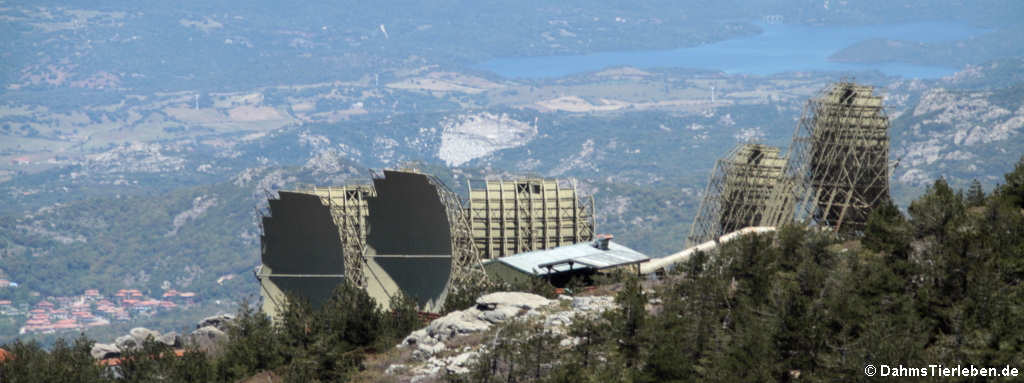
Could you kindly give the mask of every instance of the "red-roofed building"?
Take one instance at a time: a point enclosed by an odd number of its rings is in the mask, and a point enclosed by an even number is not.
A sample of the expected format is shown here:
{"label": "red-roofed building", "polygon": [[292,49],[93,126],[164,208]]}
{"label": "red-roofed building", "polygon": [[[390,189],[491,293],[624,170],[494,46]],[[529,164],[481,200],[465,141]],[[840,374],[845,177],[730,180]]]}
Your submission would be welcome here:
{"label": "red-roofed building", "polygon": [[58,321],[51,326],[55,329],[72,329],[80,327],[80,326],[75,319],[64,319]]}
{"label": "red-roofed building", "polygon": [[0,306],[8,306],[12,304],[12,301],[8,300],[0,300]]}
{"label": "red-roofed building", "polygon": [[190,304],[194,303],[194,300],[196,296],[196,294],[192,292],[184,292],[179,294],[179,297],[183,299],[185,302]]}
{"label": "red-roofed building", "polygon": [[84,311],[76,311],[72,313],[73,316],[79,318],[90,318],[93,316],[90,312]]}
{"label": "red-roofed building", "polygon": [[51,310],[50,315],[55,317],[62,318],[67,318],[71,315],[70,314],[67,309],[54,309],[56,310]]}
{"label": "red-roofed building", "polygon": [[46,308],[50,308],[54,307],[54,304],[48,301],[42,301],[36,305],[39,307]]}
{"label": "red-roofed building", "polygon": [[13,356],[11,353],[4,349],[0,348],[0,363],[13,358]]}
{"label": "red-roofed building", "polygon": [[172,289],[167,291],[163,294],[163,297],[167,298],[168,297],[174,297],[178,295],[179,294],[177,290]]}
{"label": "red-roofed building", "polygon": [[98,289],[87,289],[84,295],[87,297],[99,297],[100,295]]}

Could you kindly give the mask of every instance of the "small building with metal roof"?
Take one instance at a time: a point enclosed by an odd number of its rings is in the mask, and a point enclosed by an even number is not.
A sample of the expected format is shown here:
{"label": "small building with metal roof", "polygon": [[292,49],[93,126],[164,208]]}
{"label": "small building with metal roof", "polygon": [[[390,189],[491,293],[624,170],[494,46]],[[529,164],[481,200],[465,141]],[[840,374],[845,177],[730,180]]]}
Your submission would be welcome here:
{"label": "small building with metal roof", "polygon": [[638,272],[640,263],[650,261],[649,257],[630,248],[611,241],[611,235],[599,235],[594,241],[562,246],[549,249],[532,251],[486,261],[484,266],[489,275],[510,283],[516,283],[528,280],[528,278],[547,278],[554,286],[563,286],[573,277],[587,277],[598,272],[627,268]]}

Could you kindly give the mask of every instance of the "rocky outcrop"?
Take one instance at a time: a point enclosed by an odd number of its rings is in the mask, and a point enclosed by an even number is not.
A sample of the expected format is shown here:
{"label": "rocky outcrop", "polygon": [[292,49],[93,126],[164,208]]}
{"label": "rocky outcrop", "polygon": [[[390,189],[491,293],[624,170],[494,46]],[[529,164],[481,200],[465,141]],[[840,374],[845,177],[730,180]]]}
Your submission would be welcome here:
{"label": "rocky outcrop", "polygon": [[207,317],[203,319],[198,323],[196,327],[197,329],[209,326],[212,326],[225,331],[227,324],[234,320],[235,316],[231,314],[219,314],[213,316]]}
{"label": "rocky outcrop", "polygon": [[452,312],[431,322],[427,327],[415,331],[405,338],[398,348],[412,348],[412,363],[391,365],[384,372],[389,375],[401,375],[410,378],[413,382],[431,379],[439,375],[448,373],[459,374],[468,372],[482,345],[460,345],[465,337],[475,334],[483,334],[496,329],[502,324],[518,320],[534,320],[542,324],[553,333],[567,337],[561,342],[566,348],[576,342],[567,335],[567,328],[578,316],[595,316],[617,307],[612,296],[578,297],[561,296],[557,299],[550,300],[538,295],[519,292],[498,292],[478,297],[476,306],[464,310]]}
{"label": "rocky outcrop", "polygon": [[144,343],[148,338],[152,338],[154,341],[162,335],[158,332],[141,327],[137,327],[130,330],[129,334],[133,339],[135,343],[140,345]]}
{"label": "rocky outcrop", "polygon": [[533,139],[537,134],[537,127],[533,124],[516,120],[505,114],[480,113],[473,115],[463,115],[447,119],[442,122],[441,144],[438,153],[438,157],[450,166],[458,166],[474,159],[486,156],[496,151],[521,146]]}
{"label": "rocky outcrop", "polygon": [[159,336],[155,339],[157,341],[171,347],[178,348],[182,347],[183,345],[182,337],[175,332],[170,332]]}
{"label": "rocky outcrop", "polygon": [[548,305],[551,301],[538,295],[519,292],[496,292],[479,297],[476,302],[478,309],[485,310],[493,310],[500,306],[514,307],[527,310],[531,310],[539,307]]}
{"label": "rocky outcrop", "polygon": [[[1011,90],[991,90],[966,92],[939,88],[926,91],[917,103],[893,128],[899,128],[901,124],[907,128],[895,130],[891,158],[899,159],[899,166],[893,170],[894,182],[910,185],[927,185],[940,176],[956,184],[956,179],[978,178],[985,182],[978,171],[994,163],[1011,163],[1020,158],[1014,146],[1024,128],[1024,105]],[[994,182],[993,177],[986,182]]]}
{"label": "rocky outcrop", "polygon": [[95,343],[90,353],[93,358],[98,359],[105,359],[119,357],[121,354],[121,350],[117,345],[111,344]]}
{"label": "rocky outcrop", "polygon": [[193,331],[187,338],[187,343],[194,345],[200,350],[205,351],[209,351],[215,349],[217,345],[227,341],[228,337],[227,333],[214,326],[205,326]]}
{"label": "rocky outcrop", "polygon": [[148,338],[173,348],[180,348],[190,345],[194,345],[201,351],[209,351],[214,349],[220,344],[228,340],[227,327],[235,316],[228,314],[221,314],[205,318],[198,322],[195,330],[185,337],[175,332],[162,333],[142,327],[132,328],[128,334],[116,338],[113,343],[95,343],[90,354],[97,359],[103,359],[119,357],[122,353],[142,346]]}
{"label": "rocky outcrop", "polygon": [[227,334],[228,327],[235,316],[230,314],[219,314],[213,316],[207,317],[198,322],[195,330],[184,338],[185,344],[194,345],[201,351],[208,352],[216,349],[218,345],[226,342],[229,338]]}

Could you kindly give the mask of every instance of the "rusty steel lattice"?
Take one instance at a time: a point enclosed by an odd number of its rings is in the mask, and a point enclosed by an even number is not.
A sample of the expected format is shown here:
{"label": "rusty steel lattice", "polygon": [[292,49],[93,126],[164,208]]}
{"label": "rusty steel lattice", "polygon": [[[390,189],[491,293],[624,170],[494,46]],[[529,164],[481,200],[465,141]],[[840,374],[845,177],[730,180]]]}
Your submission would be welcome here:
{"label": "rusty steel lattice", "polygon": [[458,195],[450,190],[444,183],[434,176],[428,174],[427,179],[436,189],[439,198],[445,209],[450,227],[451,237],[451,260],[452,264],[449,285],[473,285],[486,282],[487,276],[481,263],[481,259],[473,240],[473,233],[468,215]]}
{"label": "rusty steel lattice", "polygon": [[528,178],[517,180],[492,180],[475,182],[467,182],[469,190],[469,203],[468,214],[471,219],[471,228],[477,249],[484,259],[493,259],[535,250],[546,249],[593,240],[595,230],[593,197],[582,201],[578,196],[575,185],[553,179]]}
{"label": "rusty steel lattice", "polygon": [[366,262],[367,250],[366,242],[367,232],[366,218],[369,214],[367,203],[367,198],[375,196],[374,189],[368,185],[350,185],[341,187],[313,187],[308,193],[321,197],[321,203],[329,208],[331,217],[338,230],[338,234],[342,244],[341,254],[343,258],[346,282],[356,287],[363,288],[367,285],[363,266]]}
{"label": "rusty steel lattice", "polygon": [[764,212],[768,209],[767,204],[771,202],[774,189],[783,173],[786,160],[780,156],[779,148],[759,144],[747,143],[738,145],[723,158],[717,161],[712,173],[701,203],[687,239],[687,246],[694,246],[748,226],[761,226]]}
{"label": "rusty steel lattice", "polygon": [[795,132],[782,184],[777,189],[766,215],[774,226],[794,220],[811,221],[838,231],[858,231],[864,229],[870,210],[889,199],[888,137],[889,119],[884,112],[882,98],[873,94],[873,87],[860,85],[845,80],[830,86],[808,102]]}

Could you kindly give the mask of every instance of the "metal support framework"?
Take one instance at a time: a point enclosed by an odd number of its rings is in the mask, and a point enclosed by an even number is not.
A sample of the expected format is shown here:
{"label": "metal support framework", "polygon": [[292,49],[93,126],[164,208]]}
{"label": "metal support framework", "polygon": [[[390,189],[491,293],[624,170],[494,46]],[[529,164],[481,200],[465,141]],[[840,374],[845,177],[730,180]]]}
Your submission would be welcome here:
{"label": "metal support framework", "polygon": [[314,187],[306,192],[320,197],[322,204],[328,207],[333,221],[337,228],[342,245],[341,254],[344,262],[345,280],[352,285],[359,288],[365,288],[366,284],[364,269],[367,253],[366,239],[367,235],[366,218],[369,213],[366,199],[375,196],[374,189],[368,185],[350,185],[341,187]]}
{"label": "metal support framework", "polygon": [[445,208],[451,232],[452,265],[449,286],[462,285],[473,285],[486,282],[487,276],[483,268],[479,254],[473,240],[473,233],[468,215],[458,195],[450,190],[446,185],[434,176],[428,176],[429,182],[435,187],[442,204]]}
{"label": "metal support framework", "polygon": [[492,180],[467,183],[469,188],[469,202],[468,215],[471,219],[472,236],[479,254],[485,259],[493,259],[530,251],[550,248],[592,240],[594,236],[594,204],[592,198],[582,201],[577,195],[575,185],[560,180],[527,178],[512,181]]}
{"label": "metal support framework", "polygon": [[694,246],[748,226],[759,226],[771,200],[773,190],[781,178],[785,165],[785,159],[780,156],[778,148],[761,144],[748,143],[738,145],[723,158],[717,161],[712,173],[701,203],[687,239],[688,246]]}
{"label": "metal support framework", "polygon": [[838,231],[858,231],[864,229],[870,210],[889,199],[888,137],[889,119],[884,112],[882,98],[873,94],[873,87],[842,81],[827,88],[818,96],[808,102],[795,132],[782,184],[777,187],[764,224],[777,226],[793,220],[814,222]]}

